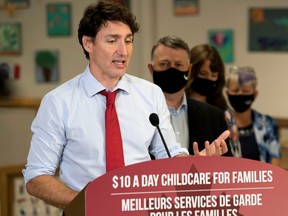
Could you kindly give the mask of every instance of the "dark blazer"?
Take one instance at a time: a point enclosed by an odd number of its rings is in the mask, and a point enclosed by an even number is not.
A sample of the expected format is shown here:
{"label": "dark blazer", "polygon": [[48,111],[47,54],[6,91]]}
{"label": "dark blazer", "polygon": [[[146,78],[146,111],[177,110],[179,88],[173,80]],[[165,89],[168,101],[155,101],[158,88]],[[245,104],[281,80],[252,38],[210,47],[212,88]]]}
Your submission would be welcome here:
{"label": "dark blazer", "polygon": [[[192,145],[195,140],[198,144],[198,146],[200,151],[205,148],[205,141],[213,142],[220,134],[227,130],[227,126],[224,115],[224,112],[220,109],[214,106],[204,103],[198,101],[187,97],[187,101],[188,109],[187,108],[188,115],[189,137],[189,142],[190,144],[188,149],[190,154],[194,154]],[[226,143],[228,147],[228,151],[224,156],[232,156],[231,150],[230,148],[228,139],[227,138]]]}

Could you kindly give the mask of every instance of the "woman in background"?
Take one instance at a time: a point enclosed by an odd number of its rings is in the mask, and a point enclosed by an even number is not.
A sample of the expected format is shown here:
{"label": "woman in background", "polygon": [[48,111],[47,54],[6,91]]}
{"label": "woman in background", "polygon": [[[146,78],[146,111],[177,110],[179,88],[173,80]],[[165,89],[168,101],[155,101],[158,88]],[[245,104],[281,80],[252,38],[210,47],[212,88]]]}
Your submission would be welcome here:
{"label": "woman in background", "polygon": [[224,96],[223,90],[225,86],[225,69],[224,64],[217,50],[213,47],[207,44],[201,44],[194,47],[190,50],[190,63],[192,64],[192,68],[186,90],[187,96],[199,101],[213,105],[219,108],[225,112],[225,116],[228,127],[230,131],[230,138],[229,142],[233,156],[237,157],[241,157],[241,148],[238,136],[237,126],[232,114],[228,108],[226,100]]}
{"label": "woman in background", "polygon": [[257,80],[254,68],[250,67],[241,67],[233,66],[230,70],[227,76],[227,81],[226,85],[227,89],[227,94],[229,102],[234,111],[233,115],[235,119],[238,130],[239,139],[241,144],[242,157],[250,159],[258,160],[276,165],[279,165],[280,149],[278,130],[275,120],[271,116],[262,114],[252,108],[251,106],[258,94],[257,88]]}

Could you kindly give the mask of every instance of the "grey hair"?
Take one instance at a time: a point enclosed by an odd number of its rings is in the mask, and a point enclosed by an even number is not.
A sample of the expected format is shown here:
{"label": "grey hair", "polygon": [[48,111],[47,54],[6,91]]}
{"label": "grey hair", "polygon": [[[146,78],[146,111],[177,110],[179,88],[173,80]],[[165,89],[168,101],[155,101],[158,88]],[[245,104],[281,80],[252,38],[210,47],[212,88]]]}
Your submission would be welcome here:
{"label": "grey hair", "polygon": [[175,49],[182,49],[186,51],[189,58],[190,58],[190,52],[188,44],[180,38],[176,36],[167,36],[160,38],[153,46],[151,52],[151,60],[153,59],[154,53],[157,47],[162,44],[163,45],[167,47],[169,47]]}

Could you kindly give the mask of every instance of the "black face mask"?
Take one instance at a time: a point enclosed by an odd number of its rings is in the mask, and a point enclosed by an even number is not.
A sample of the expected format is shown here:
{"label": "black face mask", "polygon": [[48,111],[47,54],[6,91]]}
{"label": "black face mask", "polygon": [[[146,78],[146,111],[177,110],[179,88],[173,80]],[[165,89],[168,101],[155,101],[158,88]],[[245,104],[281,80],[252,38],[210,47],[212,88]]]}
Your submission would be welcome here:
{"label": "black face mask", "polygon": [[162,90],[162,91],[170,94],[175,93],[179,91],[183,88],[184,88],[187,83],[188,79],[188,71],[182,72],[184,71],[179,71],[178,69],[174,68],[170,68],[164,71],[153,71],[153,80],[155,84],[159,86]]}
{"label": "black face mask", "polygon": [[250,108],[254,99],[254,94],[250,95],[232,95],[228,94],[228,98],[231,105],[235,111],[240,113],[244,112]]}
{"label": "black face mask", "polygon": [[210,96],[214,94],[212,93],[215,93],[217,86],[217,81],[213,81],[208,79],[204,79],[202,78],[196,77],[191,84],[191,88],[193,92],[194,91],[203,96]]}

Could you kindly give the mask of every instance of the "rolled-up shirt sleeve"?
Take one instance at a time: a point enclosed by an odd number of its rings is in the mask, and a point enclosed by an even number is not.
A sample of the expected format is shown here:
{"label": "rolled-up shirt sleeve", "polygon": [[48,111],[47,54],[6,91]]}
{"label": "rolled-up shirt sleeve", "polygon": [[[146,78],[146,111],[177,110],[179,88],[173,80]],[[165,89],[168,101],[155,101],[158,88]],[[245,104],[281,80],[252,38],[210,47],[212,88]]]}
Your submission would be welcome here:
{"label": "rolled-up shirt sleeve", "polygon": [[54,175],[60,161],[61,155],[63,151],[65,143],[65,137],[64,126],[62,123],[61,105],[57,102],[50,95],[46,95],[43,99],[39,108],[37,115],[33,121],[31,128],[33,135],[32,134],[31,144],[28,156],[26,168],[22,171],[26,183],[33,178],[37,176],[46,174],[49,175]]}

